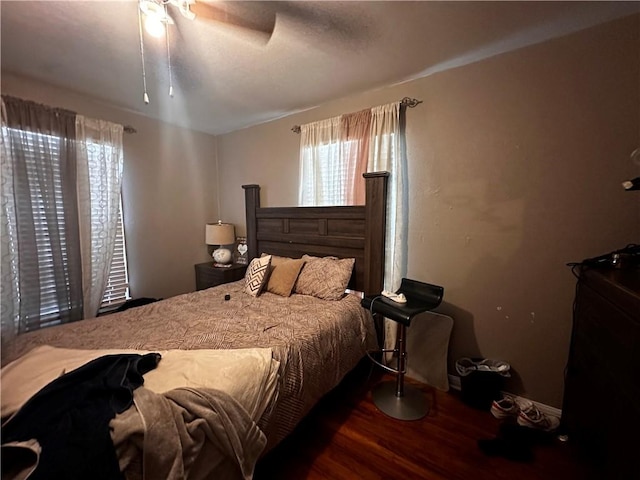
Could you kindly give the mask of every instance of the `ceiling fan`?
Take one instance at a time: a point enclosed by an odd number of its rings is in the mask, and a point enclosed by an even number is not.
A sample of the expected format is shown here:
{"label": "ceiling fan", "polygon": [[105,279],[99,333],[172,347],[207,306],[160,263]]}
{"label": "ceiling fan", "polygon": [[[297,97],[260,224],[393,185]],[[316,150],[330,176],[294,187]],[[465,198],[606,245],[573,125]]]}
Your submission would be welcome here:
{"label": "ceiling fan", "polygon": [[219,1],[214,5],[206,1],[186,0],[139,0],[139,8],[145,16],[145,27],[150,34],[160,36],[164,33],[165,26],[174,23],[167,6],[173,7],[185,18],[191,20],[202,20],[220,23],[231,26],[266,35],[268,40],[272,34],[275,27],[275,15],[271,15],[267,18],[262,18],[258,21],[251,21],[241,15],[232,13],[229,5]]}
{"label": "ceiling fan", "polygon": [[243,29],[254,33],[258,33],[268,41],[272,34],[275,26],[275,15],[261,15],[258,22],[248,20],[240,15],[236,15],[230,12],[230,6],[221,1],[216,2],[216,6],[204,1],[188,0],[138,0],[138,18],[141,62],[142,66],[143,100],[145,104],[149,104],[149,97],[147,92],[145,62],[144,42],[142,30],[143,23],[146,31],[153,37],[166,37],[166,45],[169,85],[169,96],[173,98],[173,88],[169,31],[167,26],[175,23],[170,13],[170,9],[177,9],[184,18],[193,21],[200,19],[216,22]]}

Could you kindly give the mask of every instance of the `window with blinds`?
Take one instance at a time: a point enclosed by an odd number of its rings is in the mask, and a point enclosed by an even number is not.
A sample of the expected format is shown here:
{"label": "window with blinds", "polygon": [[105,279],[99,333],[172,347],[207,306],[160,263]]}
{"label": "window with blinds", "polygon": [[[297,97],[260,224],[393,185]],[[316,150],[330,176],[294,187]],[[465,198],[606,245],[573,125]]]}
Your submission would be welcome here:
{"label": "window with blinds", "polygon": [[[65,223],[65,212],[63,200],[61,177],[60,150],[60,143],[65,140],[51,136],[21,131],[22,149],[25,158],[34,228],[37,256],[33,257],[26,256],[21,261],[26,268],[21,269],[27,272],[38,272],[40,288],[40,313],[39,318],[32,318],[36,323],[35,328],[40,328],[59,323],[59,305],[56,288],[56,279],[59,274],[54,268],[53,255],[50,238],[54,236],[58,238],[61,245],[62,263],[67,264],[67,242],[65,228],[57,228]],[[51,167],[51,183],[42,178],[37,167],[38,153],[45,150],[49,151],[53,160]],[[51,219],[51,209],[46,208],[44,192],[45,187],[52,189],[55,200],[55,216]],[[28,325],[32,319],[27,318],[27,331],[32,328]],[[50,231],[54,229],[58,230],[54,233]],[[39,284],[35,280],[33,284]]]}
{"label": "window with blinds", "polygon": [[[20,260],[32,263],[33,268],[24,268],[25,271],[38,272],[40,288],[40,315],[36,329],[59,323],[60,313],[54,279],[62,274],[54,268],[51,238],[57,238],[61,244],[62,264],[66,265],[67,241],[64,228],[57,228],[65,223],[65,212],[62,191],[60,156],[60,144],[68,140],[53,136],[30,132],[20,131],[21,145],[29,180],[29,189],[34,228],[37,256]],[[119,207],[115,247],[106,289],[102,301],[101,307],[112,307],[125,302],[130,297],[129,290],[126,250],[122,212],[122,203],[120,200]],[[50,152],[53,162],[51,166],[52,172],[49,178],[40,178],[37,165],[42,151]],[[44,192],[53,189],[56,206],[53,219],[51,208],[46,209]],[[101,180],[91,178],[91,182],[98,182]],[[90,154],[93,149],[88,149]]]}
{"label": "window with blinds", "polygon": [[122,210],[122,201],[120,201],[118,216],[117,228],[114,253],[111,263],[109,276],[101,304],[102,309],[116,306],[123,303],[130,298],[126,250]]}

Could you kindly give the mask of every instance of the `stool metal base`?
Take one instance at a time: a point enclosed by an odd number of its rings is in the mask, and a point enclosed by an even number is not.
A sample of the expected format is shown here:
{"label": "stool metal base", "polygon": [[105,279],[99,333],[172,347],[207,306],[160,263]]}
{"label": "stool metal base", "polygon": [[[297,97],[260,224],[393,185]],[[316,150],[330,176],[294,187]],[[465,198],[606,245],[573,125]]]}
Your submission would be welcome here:
{"label": "stool metal base", "polygon": [[429,407],[425,396],[422,391],[409,385],[404,384],[404,395],[400,397],[396,396],[396,382],[383,382],[374,388],[372,392],[372,396],[374,403],[382,412],[391,417],[402,420],[417,420],[426,416],[429,411]]}

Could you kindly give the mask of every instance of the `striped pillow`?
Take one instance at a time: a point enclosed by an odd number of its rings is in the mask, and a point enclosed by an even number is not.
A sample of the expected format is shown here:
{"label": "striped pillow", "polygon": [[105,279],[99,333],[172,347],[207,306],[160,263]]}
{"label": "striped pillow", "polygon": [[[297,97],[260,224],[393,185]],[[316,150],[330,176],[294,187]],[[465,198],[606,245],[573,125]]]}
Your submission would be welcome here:
{"label": "striped pillow", "polygon": [[250,295],[256,297],[260,294],[266,283],[272,256],[268,255],[263,257],[253,259],[247,269],[245,276],[245,292]]}

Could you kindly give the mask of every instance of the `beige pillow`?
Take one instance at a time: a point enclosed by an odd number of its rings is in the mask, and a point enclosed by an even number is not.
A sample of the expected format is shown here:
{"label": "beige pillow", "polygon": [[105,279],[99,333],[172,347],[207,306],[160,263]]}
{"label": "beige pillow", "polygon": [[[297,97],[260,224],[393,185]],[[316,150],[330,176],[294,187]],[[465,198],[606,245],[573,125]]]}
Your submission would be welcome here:
{"label": "beige pillow", "polygon": [[256,297],[261,293],[266,283],[272,256],[268,255],[260,258],[254,258],[249,265],[245,274],[245,292],[250,295]]}
{"label": "beige pillow", "polygon": [[318,298],[329,300],[338,300],[342,298],[350,280],[355,262],[355,258],[349,258],[341,259],[334,257],[312,257],[305,254],[302,258],[305,263],[299,275],[294,288],[295,293],[314,296]]}
{"label": "beige pillow", "polygon": [[291,259],[283,257],[272,256],[271,266],[266,289],[272,293],[287,297],[291,295],[292,291],[300,272],[306,260],[300,259]]}

